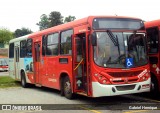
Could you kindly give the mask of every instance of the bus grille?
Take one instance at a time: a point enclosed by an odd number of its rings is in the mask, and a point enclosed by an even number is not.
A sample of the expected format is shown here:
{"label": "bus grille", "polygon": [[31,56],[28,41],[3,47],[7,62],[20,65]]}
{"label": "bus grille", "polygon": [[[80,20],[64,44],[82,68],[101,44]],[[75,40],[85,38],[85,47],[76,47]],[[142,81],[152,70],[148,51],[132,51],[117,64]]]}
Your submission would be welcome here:
{"label": "bus grille", "polygon": [[116,89],[119,91],[132,90],[135,88],[135,85],[126,85],[124,86],[116,86]]}
{"label": "bus grille", "polygon": [[134,72],[107,72],[109,75],[115,78],[124,77],[133,77],[138,75],[143,71],[138,71]]}

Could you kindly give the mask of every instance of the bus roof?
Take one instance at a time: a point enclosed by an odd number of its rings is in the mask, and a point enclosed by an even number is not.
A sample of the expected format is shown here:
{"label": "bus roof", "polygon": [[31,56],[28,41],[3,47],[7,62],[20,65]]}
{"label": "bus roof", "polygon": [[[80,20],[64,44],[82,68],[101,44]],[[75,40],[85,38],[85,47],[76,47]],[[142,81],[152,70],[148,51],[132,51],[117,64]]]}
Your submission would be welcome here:
{"label": "bus roof", "polygon": [[149,21],[145,22],[145,27],[147,28],[156,26],[160,26],[160,19],[158,20]]}
{"label": "bus roof", "polygon": [[20,41],[25,39],[29,37],[33,37],[41,35],[43,35],[54,32],[58,32],[59,31],[68,29],[74,27],[81,25],[84,25],[88,23],[91,24],[93,19],[96,18],[123,18],[136,19],[141,20],[141,19],[133,17],[119,16],[88,16],[88,17],[81,19],[70,22],[56,26],[40,31],[35,32],[31,34],[30,34],[20,37],[10,40],[9,43]]}
{"label": "bus roof", "polygon": [[38,35],[42,35],[43,33],[43,35],[54,32],[57,32],[61,30],[64,30],[74,27],[81,25],[87,24],[87,23],[91,24],[93,19],[96,18],[124,18],[137,19],[141,20],[142,19],[132,17],[118,16],[88,16],[88,17],[81,19],[66,23],[67,24],[63,24],[49,28],[44,30],[33,33],[28,37],[33,37]]}
{"label": "bus roof", "polygon": [[30,34],[26,35],[21,37],[15,38],[9,41],[9,43],[20,41],[25,39],[29,37]]}

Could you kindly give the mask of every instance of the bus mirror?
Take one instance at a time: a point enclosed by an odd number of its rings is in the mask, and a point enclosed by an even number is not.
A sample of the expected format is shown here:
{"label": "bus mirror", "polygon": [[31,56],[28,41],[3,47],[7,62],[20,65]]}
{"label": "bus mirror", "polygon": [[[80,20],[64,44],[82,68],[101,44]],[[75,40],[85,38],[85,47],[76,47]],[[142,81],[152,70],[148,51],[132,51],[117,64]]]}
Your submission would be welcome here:
{"label": "bus mirror", "polygon": [[96,46],[97,44],[97,39],[95,31],[93,34],[92,32],[91,39],[92,46]]}

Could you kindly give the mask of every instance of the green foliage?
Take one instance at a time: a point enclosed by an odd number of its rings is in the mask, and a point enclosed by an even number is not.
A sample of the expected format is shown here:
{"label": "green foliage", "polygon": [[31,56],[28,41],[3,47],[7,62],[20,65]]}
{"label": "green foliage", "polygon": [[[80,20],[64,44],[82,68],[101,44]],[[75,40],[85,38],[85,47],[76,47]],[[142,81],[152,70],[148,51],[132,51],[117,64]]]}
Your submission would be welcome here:
{"label": "green foliage", "polygon": [[68,15],[70,16],[66,17],[65,18],[63,23],[63,17],[60,12],[54,11],[52,11],[49,15],[48,17],[46,14],[42,14],[40,17],[40,21],[35,25],[38,25],[40,30],[46,29],[51,27],[59,25],[65,23],[73,21],[76,19],[75,16]]}
{"label": "green foliage", "polygon": [[70,22],[75,20],[77,18],[74,16],[69,15],[68,17],[65,17],[64,23]]}
{"label": "green foliage", "polygon": [[49,28],[57,25],[63,24],[63,17],[60,12],[54,11],[50,13],[49,16],[48,21],[49,19],[49,27],[48,25]]}
{"label": "green foliage", "polygon": [[6,44],[7,43],[13,38],[13,33],[7,29],[5,28],[0,28],[0,43]]}
{"label": "green foliage", "polygon": [[18,29],[16,29],[14,33],[14,36],[17,38],[31,33],[33,32],[29,29],[27,28],[22,27],[24,28]]}
{"label": "green foliage", "polygon": [[20,86],[20,84],[10,77],[8,76],[0,76],[0,88],[14,87]]}
{"label": "green foliage", "polygon": [[48,28],[49,24],[49,22],[48,18],[46,14],[42,14],[40,18],[40,21],[35,25],[38,25],[40,30],[44,30],[44,29]]}

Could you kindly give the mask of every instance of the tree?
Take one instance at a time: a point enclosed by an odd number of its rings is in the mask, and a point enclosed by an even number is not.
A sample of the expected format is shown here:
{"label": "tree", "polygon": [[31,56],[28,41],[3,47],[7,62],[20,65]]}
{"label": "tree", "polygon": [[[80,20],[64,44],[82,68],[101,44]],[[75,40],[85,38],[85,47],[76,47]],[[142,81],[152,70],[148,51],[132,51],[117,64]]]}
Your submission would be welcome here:
{"label": "tree", "polygon": [[65,18],[64,23],[70,22],[75,20],[76,19],[75,16],[68,15],[70,16],[66,17]]}
{"label": "tree", "polygon": [[24,28],[18,29],[16,29],[14,33],[15,37],[17,38],[31,33],[33,32],[29,29],[27,28],[22,27]]}
{"label": "tree", "polygon": [[54,11],[50,13],[49,16],[48,21],[49,19],[49,27],[52,27],[58,25],[63,24],[63,17],[60,12]]}
{"label": "tree", "polygon": [[49,20],[46,14],[42,14],[40,18],[40,21],[35,25],[38,25],[40,30],[43,30],[48,28],[49,24]]}
{"label": "tree", "polygon": [[14,36],[12,32],[5,28],[0,28],[0,43],[3,44],[7,44],[13,37]]}
{"label": "tree", "polygon": [[70,16],[66,17],[65,18],[64,23],[63,21],[63,17],[60,12],[54,11],[52,11],[49,15],[48,17],[46,14],[42,14],[40,17],[40,21],[35,25],[38,25],[40,30],[46,29],[51,27],[59,25],[65,23],[70,22],[76,19],[75,16],[68,15]]}

